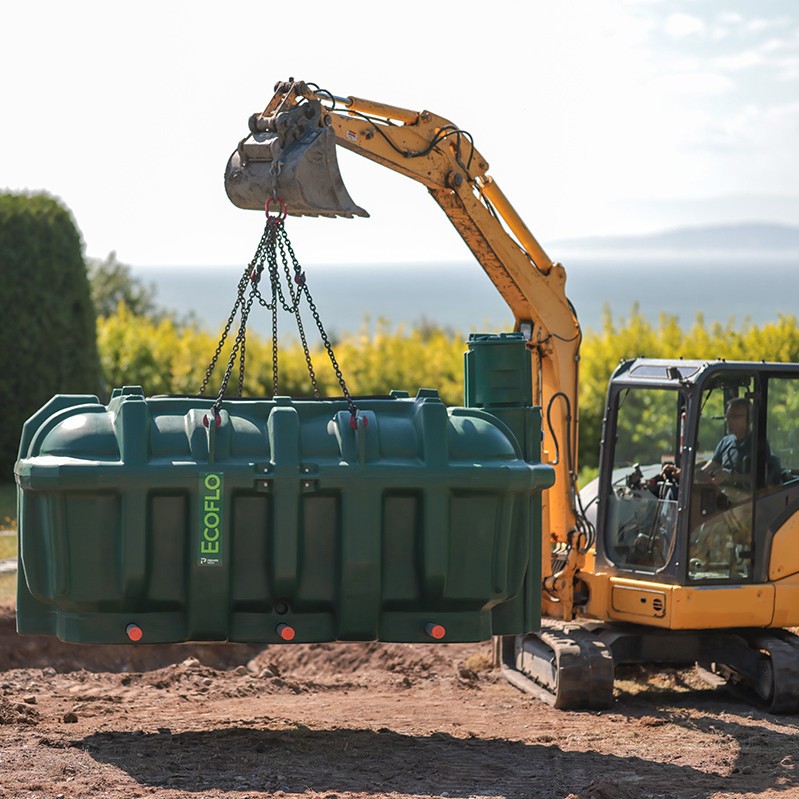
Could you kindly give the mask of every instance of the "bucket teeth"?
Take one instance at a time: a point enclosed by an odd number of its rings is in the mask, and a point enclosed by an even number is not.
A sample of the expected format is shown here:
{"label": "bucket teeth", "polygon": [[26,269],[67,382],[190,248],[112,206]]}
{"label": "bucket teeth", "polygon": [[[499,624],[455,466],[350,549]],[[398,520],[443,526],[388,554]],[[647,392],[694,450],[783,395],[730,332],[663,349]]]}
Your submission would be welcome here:
{"label": "bucket teeth", "polygon": [[368,213],[353,202],[343,182],[338,165],[334,130],[328,127],[307,129],[285,149],[281,148],[276,134],[256,134],[231,155],[225,171],[225,188],[230,201],[239,208],[263,211],[265,202],[275,194],[285,201],[288,214],[293,216],[368,217]]}

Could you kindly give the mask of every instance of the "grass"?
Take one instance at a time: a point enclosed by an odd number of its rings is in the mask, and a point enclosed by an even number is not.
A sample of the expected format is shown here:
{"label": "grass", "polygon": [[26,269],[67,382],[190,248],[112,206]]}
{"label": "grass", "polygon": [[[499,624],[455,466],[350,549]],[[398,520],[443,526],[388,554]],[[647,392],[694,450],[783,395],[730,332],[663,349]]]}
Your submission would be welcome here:
{"label": "grass", "polygon": [[16,602],[17,573],[11,573],[9,574],[0,574],[0,605],[14,605]]}
{"label": "grass", "polygon": [[[16,526],[16,484],[3,481],[0,485],[0,530],[14,530]],[[11,573],[0,574],[0,605],[15,605],[16,597],[17,574],[13,572]],[[17,534],[0,534],[0,560],[17,557]]]}
{"label": "grass", "polygon": [[16,515],[17,511],[16,498],[16,484],[12,482],[0,482],[0,529],[16,529]]}
{"label": "grass", "polygon": [[4,534],[0,536],[0,560],[11,558],[15,558],[17,555],[17,536],[14,534]]}
{"label": "grass", "polygon": [[[0,605],[14,605],[16,600],[17,572],[0,574]],[[17,557],[17,538],[16,534],[4,534],[0,536],[0,560],[11,558]]]}

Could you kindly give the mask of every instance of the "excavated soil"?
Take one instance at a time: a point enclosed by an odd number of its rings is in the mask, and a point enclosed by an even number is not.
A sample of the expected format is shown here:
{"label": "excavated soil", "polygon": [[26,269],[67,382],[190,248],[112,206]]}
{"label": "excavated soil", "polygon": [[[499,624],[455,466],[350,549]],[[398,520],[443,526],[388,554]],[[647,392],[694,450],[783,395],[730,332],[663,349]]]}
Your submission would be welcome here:
{"label": "excavated soil", "polygon": [[136,797],[253,799],[266,796],[341,799],[392,797],[627,799],[653,797],[799,797],[799,716],[771,717],[701,683],[692,671],[627,670],[619,674],[615,707],[604,712],[560,712],[517,691],[490,668],[490,645],[420,645],[352,644],[257,647],[236,645],[87,647],[63,644],[51,638],[19,638],[14,631],[13,610],[0,608],[0,797],[94,798],[129,799]]}

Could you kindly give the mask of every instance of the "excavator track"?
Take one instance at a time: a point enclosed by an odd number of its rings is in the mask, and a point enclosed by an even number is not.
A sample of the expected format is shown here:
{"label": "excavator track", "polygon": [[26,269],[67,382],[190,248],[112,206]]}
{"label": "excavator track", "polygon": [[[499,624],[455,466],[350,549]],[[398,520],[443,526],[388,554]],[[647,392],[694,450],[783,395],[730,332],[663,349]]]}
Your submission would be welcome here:
{"label": "excavator track", "polygon": [[593,633],[576,623],[544,618],[540,633],[516,637],[511,647],[509,640],[503,647],[502,673],[514,686],[559,709],[600,709],[609,707],[613,701],[614,663],[610,649]]}
{"label": "excavator track", "polygon": [[799,637],[785,630],[776,630],[771,632],[758,634],[749,639],[750,648],[760,653],[755,673],[747,673],[729,664],[714,664],[713,672],[726,678],[727,688],[737,697],[770,713],[779,714],[791,714],[799,712]]}

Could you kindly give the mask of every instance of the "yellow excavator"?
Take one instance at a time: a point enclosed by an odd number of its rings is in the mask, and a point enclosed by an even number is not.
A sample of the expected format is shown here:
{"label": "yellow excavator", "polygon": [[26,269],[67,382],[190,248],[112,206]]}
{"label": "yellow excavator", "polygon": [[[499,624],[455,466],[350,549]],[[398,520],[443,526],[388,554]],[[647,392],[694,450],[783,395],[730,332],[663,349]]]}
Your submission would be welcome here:
{"label": "yellow excavator", "polygon": [[799,638],[784,628],[799,625],[799,380],[799,365],[781,363],[636,359],[622,362],[610,379],[602,431],[599,479],[577,492],[578,381],[581,328],[565,292],[566,270],[550,259],[491,176],[469,133],[438,115],[332,93],[308,82],[280,81],[264,111],[250,116],[248,132],[228,161],[225,188],[235,206],[262,210],[279,197],[289,216],[367,216],[345,189],[336,161],[336,144],[424,184],[514,313],[516,331],[524,335],[532,364],[532,397],[545,416],[542,461],[555,467],[556,484],[543,494],[542,623],[539,633],[497,639],[496,653],[505,674],[514,684],[559,708],[608,707],[613,701],[614,666],[633,663],[698,664],[710,681],[723,682],[743,697],[775,713],[799,711]]}

